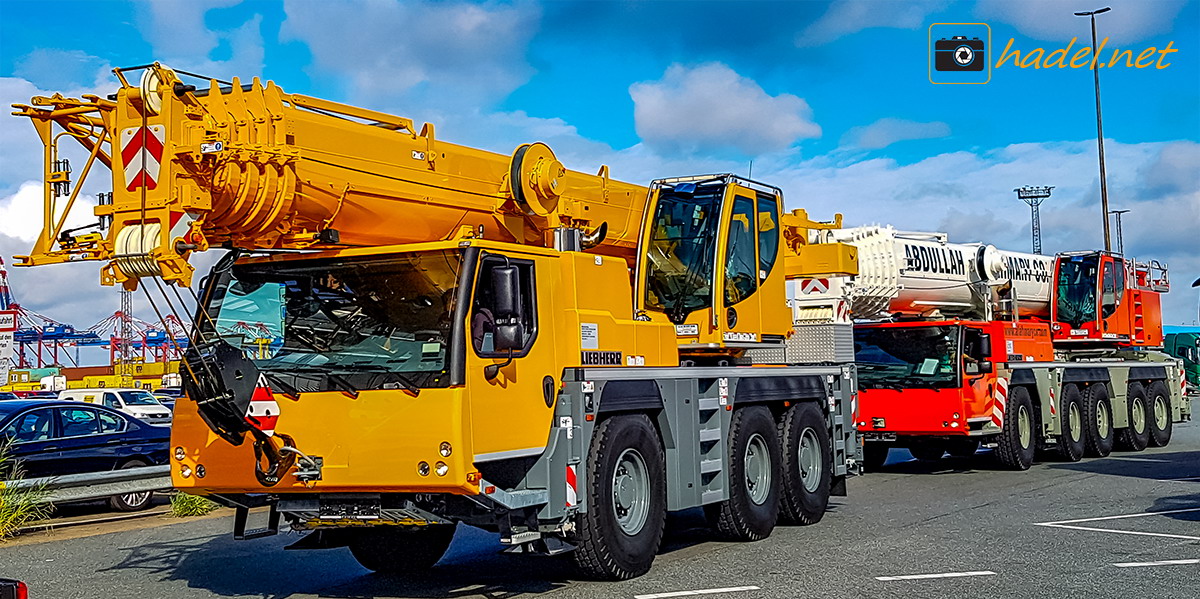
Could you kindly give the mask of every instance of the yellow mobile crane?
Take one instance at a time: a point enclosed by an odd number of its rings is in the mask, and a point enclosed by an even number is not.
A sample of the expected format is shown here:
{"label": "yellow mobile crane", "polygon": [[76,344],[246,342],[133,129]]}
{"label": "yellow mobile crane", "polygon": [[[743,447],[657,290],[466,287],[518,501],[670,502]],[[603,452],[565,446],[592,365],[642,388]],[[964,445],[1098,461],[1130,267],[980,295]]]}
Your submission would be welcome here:
{"label": "yellow mobile crane", "polygon": [[[177,403],[172,436],[173,485],[236,506],[235,537],[275,533],[282,519],[291,529],[313,531],[292,548],[346,547],[370,570],[400,572],[431,566],[443,555],[458,521],[498,531],[509,550],[557,553],[573,550],[582,570],[599,578],[627,578],[647,571],[659,546],[666,512],[700,506],[727,537],[750,540],[767,537],[778,519],[816,523],[859,459],[851,413],[856,384],[850,360],[800,365],[789,350],[805,340],[794,326],[785,286],[790,279],[855,273],[854,247],[816,239],[841,222],[815,223],[802,211],[784,213],[780,189],[729,174],[655,180],[648,188],[565,169],[544,143],[524,144],[509,157],[445,142],[409,119],[283,91],[273,83],[207,80],[157,64],[115,70],[121,84],[113,96],[37,97],[14,113],[30,119],[45,145],[45,229],[21,266],[101,259],[103,283],[161,292],[156,304],[176,311],[192,278],[192,253],[218,247],[230,250],[202,281],[182,373],[188,399]],[[90,152],[81,179],[98,161],[112,170],[112,193],[102,196],[92,228],[62,229],[81,189],[57,144],[68,135]],[[270,505],[266,528],[248,528],[248,509]]]}

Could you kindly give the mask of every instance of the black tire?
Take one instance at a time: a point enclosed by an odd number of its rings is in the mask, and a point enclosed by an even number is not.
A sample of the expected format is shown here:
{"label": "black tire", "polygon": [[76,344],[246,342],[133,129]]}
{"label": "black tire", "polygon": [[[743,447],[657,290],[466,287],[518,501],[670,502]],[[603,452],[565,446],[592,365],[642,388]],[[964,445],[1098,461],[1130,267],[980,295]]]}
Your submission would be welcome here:
{"label": "black tire", "polygon": [[[658,551],[664,531],[666,512],[666,481],[664,452],[656,428],[644,413],[609,416],[597,426],[592,436],[587,466],[587,512],[576,515],[577,547],[573,557],[578,567],[588,577],[605,580],[621,580],[636,577],[649,570]],[[628,496],[614,492],[618,487],[627,489]],[[630,506],[621,506],[623,496]]]}
{"label": "black tire", "polygon": [[359,529],[346,529],[349,537],[348,546],[353,556],[363,567],[381,574],[394,575],[417,574],[432,568],[442,557],[451,543],[455,530],[455,524],[418,526],[382,526]]}
{"label": "black tire", "polygon": [[1091,457],[1107,457],[1111,452],[1114,445],[1114,429],[1112,423],[1112,410],[1106,385],[1102,383],[1097,383],[1089,386],[1083,394],[1084,408],[1085,450],[1087,455]]}
{"label": "black tire", "polygon": [[969,439],[958,439],[947,443],[947,452],[952,456],[956,458],[972,458],[976,453],[980,446],[980,442],[976,440],[967,438]]}
{"label": "black tire", "polygon": [[832,448],[826,421],[823,413],[816,403],[805,402],[796,404],[784,412],[777,425],[778,438],[782,444],[781,465],[783,484],[781,490],[780,516],[786,522],[804,525],[814,524],[821,520],[828,506],[833,465]]}
{"label": "black tire", "polygon": [[1005,416],[1001,432],[997,437],[997,446],[995,454],[1002,465],[1013,470],[1026,470],[1034,463],[1038,436],[1037,417],[1028,390],[1020,386],[1011,388],[1008,395]]}
{"label": "black tire", "polygon": [[1129,425],[1119,430],[1116,435],[1116,448],[1126,451],[1140,452],[1147,447],[1150,437],[1149,422],[1147,407],[1147,395],[1145,387],[1140,383],[1129,383],[1126,400],[1127,417]]}
{"label": "black tire", "polygon": [[868,472],[881,470],[886,462],[890,452],[891,444],[882,442],[867,442],[863,444],[864,466]]}
{"label": "black tire", "polygon": [[923,462],[933,462],[940,461],[945,453],[945,446],[940,443],[934,442],[929,443],[915,444],[907,448],[914,458]]}
{"label": "black tire", "polygon": [[1063,387],[1058,413],[1061,423],[1056,449],[1060,458],[1069,462],[1076,462],[1083,458],[1085,451],[1086,432],[1085,421],[1085,412],[1083,396],[1077,385],[1073,384],[1068,384]]}
{"label": "black tire", "polygon": [[1149,445],[1153,447],[1164,447],[1168,445],[1171,439],[1173,431],[1172,412],[1172,404],[1171,397],[1166,384],[1162,381],[1155,381],[1148,389],[1148,421],[1150,433],[1149,440]]}
{"label": "black tire", "polygon": [[[767,538],[771,533],[778,519],[781,478],[780,467],[781,458],[775,423],[767,409],[760,406],[751,406],[734,410],[729,435],[729,499],[705,506],[706,517],[720,535],[730,540],[755,541]],[[765,471],[761,469],[763,459],[770,460]],[[753,469],[746,468],[751,459]],[[753,456],[749,448],[754,445]]]}
{"label": "black tire", "polygon": [[[109,498],[109,505],[115,510],[128,512],[144,510],[150,507],[152,503],[153,495],[153,491],[146,491],[144,492],[113,496]],[[119,469],[125,469],[149,466],[150,464],[140,460],[134,459],[122,465]]]}

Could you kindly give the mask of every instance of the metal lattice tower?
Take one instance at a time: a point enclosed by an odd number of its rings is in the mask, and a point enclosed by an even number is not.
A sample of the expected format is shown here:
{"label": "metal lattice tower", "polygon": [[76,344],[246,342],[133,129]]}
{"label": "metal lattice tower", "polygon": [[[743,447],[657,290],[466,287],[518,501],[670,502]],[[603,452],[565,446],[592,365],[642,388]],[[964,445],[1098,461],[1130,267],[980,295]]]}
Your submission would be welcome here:
{"label": "metal lattice tower", "polygon": [[1028,186],[1014,189],[1017,194],[1018,198],[1030,206],[1031,210],[1033,253],[1041,255],[1042,251],[1040,219],[1040,206],[1042,202],[1050,197],[1053,186],[1044,186],[1040,187]]}
{"label": "metal lattice tower", "polygon": [[119,347],[117,353],[122,363],[131,363],[133,356],[133,339],[134,331],[133,327],[132,296],[132,292],[122,289],[120,293]]}

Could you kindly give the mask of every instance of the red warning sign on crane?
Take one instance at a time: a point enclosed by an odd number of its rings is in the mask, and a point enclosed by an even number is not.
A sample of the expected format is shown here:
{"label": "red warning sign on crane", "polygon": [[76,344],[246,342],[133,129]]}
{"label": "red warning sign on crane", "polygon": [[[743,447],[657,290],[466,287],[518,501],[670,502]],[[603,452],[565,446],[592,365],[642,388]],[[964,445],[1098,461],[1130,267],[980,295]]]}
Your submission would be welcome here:
{"label": "red warning sign on crane", "polygon": [[132,127],[121,130],[121,152],[127,191],[132,191],[143,186],[150,191],[156,188],[164,149],[165,129],[163,125],[150,125],[142,127]]}

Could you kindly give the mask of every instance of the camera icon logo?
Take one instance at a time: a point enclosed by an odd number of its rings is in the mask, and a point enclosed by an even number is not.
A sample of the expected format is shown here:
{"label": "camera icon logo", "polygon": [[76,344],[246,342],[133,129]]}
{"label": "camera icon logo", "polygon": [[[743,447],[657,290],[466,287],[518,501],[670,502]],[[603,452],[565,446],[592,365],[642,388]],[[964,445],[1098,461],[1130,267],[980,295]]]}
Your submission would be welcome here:
{"label": "camera icon logo", "polygon": [[937,84],[982,84],[990,81],[990,65],[987,60],[988,54],[987,47],[990,40],[990,28],[984,23],[939,23],[930,26],[930,66],[929,77],[931,82]]}

